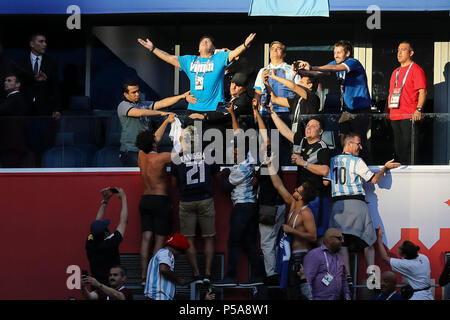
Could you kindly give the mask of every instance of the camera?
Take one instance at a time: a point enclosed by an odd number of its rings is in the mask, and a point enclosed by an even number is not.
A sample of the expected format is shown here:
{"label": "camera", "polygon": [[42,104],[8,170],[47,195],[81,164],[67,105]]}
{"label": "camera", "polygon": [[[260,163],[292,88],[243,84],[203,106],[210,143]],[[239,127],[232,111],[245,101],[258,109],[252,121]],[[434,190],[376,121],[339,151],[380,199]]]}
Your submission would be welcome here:
{"label": "camera", "polygon": [[299,71],[300,67],[300,61],[296,61],[293,63],[293,67],[295,72]]}
{"label": "camera", "polygon": [[119,193],[118,189],[116,188],[110,188],[109,191],[110,189],[111,193]]}

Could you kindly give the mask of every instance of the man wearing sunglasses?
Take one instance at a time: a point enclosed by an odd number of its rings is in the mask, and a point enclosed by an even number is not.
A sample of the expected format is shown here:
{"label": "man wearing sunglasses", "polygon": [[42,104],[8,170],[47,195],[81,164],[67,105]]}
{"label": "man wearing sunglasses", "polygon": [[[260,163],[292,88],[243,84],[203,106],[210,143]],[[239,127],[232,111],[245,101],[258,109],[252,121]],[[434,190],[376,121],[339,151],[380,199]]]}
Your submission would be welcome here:
{"label": "man wearing sunglasses", "polygon": [[350,300],[350,292],[348,284],[346,280],[346,270],[343,259],[338,253],[341,249],[344,241],[344,237],[338,229],[330,228],[325,232],[323,244],[319,247],[312,250],[305,256],[303,264],[304,271],[307,282],[310,286],[313,300]]}
{"label": "man wearing sunglasses", "polygon": [[341,251],[348,275],[348,281],[351,282],[351,278],[349,274],[350,267],[349,260],[349,251],[357,252],[364,250],[367,266],[374,265],[375,255],[373,245],[377,239],[375,228],[369,210],[365,201],[365,192],[363,188],[363,179],[367,182],[375,184],[381,179],[388,170],[399,167],[401,164],[393,161],[393,159],[385,163],[382,169],[376,173],[371,171],[359,154],[362,149],[361,139],[359,135],[354,133],[350,133],[345,135],[342,142],[343,146],[343,153],[332,158],[330,164],[330,168],[326,178],[331,183],[333,204],[329,224],[329,228],[336,228],[344,234],[345,238]]}

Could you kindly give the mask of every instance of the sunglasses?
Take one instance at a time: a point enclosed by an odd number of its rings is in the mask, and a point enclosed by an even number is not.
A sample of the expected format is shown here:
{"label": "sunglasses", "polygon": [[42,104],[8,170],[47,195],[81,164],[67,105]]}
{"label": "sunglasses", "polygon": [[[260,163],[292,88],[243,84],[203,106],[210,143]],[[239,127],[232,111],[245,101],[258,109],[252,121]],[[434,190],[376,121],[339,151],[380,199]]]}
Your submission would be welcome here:
{"label": "sunglasses", "polygon": [[344,237],[342,236],[331,236],[339,240],[340,241],[344,241]]}

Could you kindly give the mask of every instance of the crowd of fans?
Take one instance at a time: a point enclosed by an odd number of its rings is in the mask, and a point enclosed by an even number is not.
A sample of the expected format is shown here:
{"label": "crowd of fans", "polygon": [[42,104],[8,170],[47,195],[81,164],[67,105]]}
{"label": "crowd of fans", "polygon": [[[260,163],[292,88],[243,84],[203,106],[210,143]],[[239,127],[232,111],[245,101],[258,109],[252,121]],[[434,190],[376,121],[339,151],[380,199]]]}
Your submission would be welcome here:
{"label": "crowd of fans", "polygon": [[[407,40],[399,44],[397,57],[400,65],[392,74],[389,101],[390,118],[398,123],[399,132],[395,136],[398,161],[388,159],[379,172],[371,172],[366,163],[372,157],[367,146],[371,103],[365,71],[360,62],[352,57],[352,45],[347,41],[339,41],[334,46],[334,61],[316,68],[308,62],[299,60],[290,65],[285,62],[286,49],[283,43],[275,41],[270,44],[270,64],[256,73],[240,55],[250,48],[256,34],[251,34],[236,49],[216,49],[210,36],[201,37],[197,55],[174,56],[160,49],[149,39],[138,39],[139,43],[157,57],[185,72],[190,81],[190,92],[155,102],[140,101],[138,83],[129,80],[123,85],[124,99],[117,108],[122,127],[120,158],[124,166],[139,166],[144,188],[139,206],[142,230],[141,259],[143,293],[150,300],[174,300],[176,286],[193,282],[211,287],[239,287],[279,286],[287,299],[326,300],[352,299],[352,285],[349,258],[350,253],[364,253],[367,265],[375,265],[375,244],[381,257],[409,285],[396,292],[397,275],[390,271],[381,274],[381,291],[373,297],[378,300],[413,299],[433,299],[430,287],[430,266],[427,256],[418,253],[419,247],[407,240],[402,243],[399,250],[400,259],[388,257],[383,243],[381,226],[376,230],[366,204],[363,181],[377,183],[388,171],[408,162],[409,147],[402,141],[404,123],[421,120],[426,93],[426,83],[423,70],[411,60],[415,51]],[[84,276],[82,292],[87,299],[97,299],[103,295],[123,300],[128,294],[122,289],[126,273],[117,264],[118,246],[124,234],[127,220],[125,193],[119,188],[102,189],[103,200],[86,245],[93,277]],[[335,72],[341,87],[341,116],[339,120],[340,154],[334,154],[322,139],[324,125],[320,118],[312,116],[305,121],[299,117],[319,113],[320,101],[316,94],[318,79]],[[230,215],[225,276],[217,281],[211,272],[216,236],[213,184],[220,184],[230,195],[233,206]],[[108,232],[109,221],[103,220],[104,208],[114,191],[122,201],[121,221],[114,234]],[[176,182],[180,194],[179,211],[180,230],[174,230],[172,207],[168,192],[167,165]],[[185,252],[192,267],[192,279],[186,280],[175,273],[175,256]],[[285,186],[281,165],[297,166],[296,188],[292,194]],[[248,258],[251,273],[247,282],[238,283],[238,262],[242,248]],[[205,270],[199,270],[195,241],[197,224],[204,240]],[[167,108],[182,99],[189,101],[186,117],[182,119]],[[168,128],[173,145],[172,152],[157,152],[158,144]],[[213,152],[205,142],[210,128],[226,137],[215,142]],[[148,127],[149,118],[155,115],[167,117],[156,130]],[[217,160],[221,151],[232,155],[225,161]],[[86,289],[86,283],[96,288],[96,295]],[[259,255],[259,245],[265,258],[263,262]],[[229,84],[229,98],[225,89],[223,84]]]}

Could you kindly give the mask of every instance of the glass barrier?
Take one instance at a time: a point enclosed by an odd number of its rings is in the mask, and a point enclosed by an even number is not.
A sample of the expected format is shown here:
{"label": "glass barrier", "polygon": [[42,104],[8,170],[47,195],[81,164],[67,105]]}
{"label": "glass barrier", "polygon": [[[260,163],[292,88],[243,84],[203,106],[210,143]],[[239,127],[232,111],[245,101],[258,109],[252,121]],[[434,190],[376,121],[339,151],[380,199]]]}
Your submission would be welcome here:
{"label": "glass barrier", "polygon": [[[115,112],[108,115],[84,116],[63,116],[57,120],[47,117],[0,117],[0,168],[68,168],[91,167],[123,167],[123,162],[120,157],[121,141],[121,124]],[[342,152],[339,131],[358,131],[366,133],[366,139],[362,139],[361,155],[369,165],[381,165],[392,158],[405,164],[422,165],[449,165],[450,157],[450,114],[424,114],[422,121],[413,123],[407,120],[398,125],[389,120],[388,114],[371,113],[342,116],[341,114],[325,114],[317,115],[323,123],[323,133],[322,138],[334,154]],[[166,129],[157,151],[171,151],[173,143],[169,137],[170,124]],[[300,137],[304,135],[305,128],[310,116],[301,116],[295,125]],[[151,117],[149,124],[153,128],[158,128],[163,121],[163,116]],[[247,129],[252,126],[252,116],[242,116],[240,121]],[[285,153],[289,159],[293,144],[287,144],[289,149],[286,153],[281,146],[283,138],[279,137],[280,154]],[[226,119],[220,122],[221,128],[231,128],[231,123]],[[186,111],[176,111],[182,123],[186,118]],[[268,121],[267,125],[272,129],[273,124]],[[216,127],[213,123],[209,127]],[[406,156],[406,160],[399,160]],[[290,165],[288,162],[281,165]],[[410,149],[404,148],[410,145]]]}

